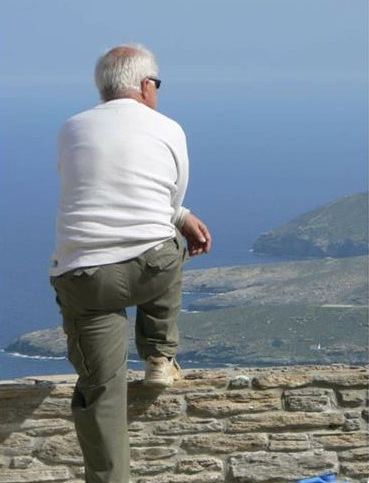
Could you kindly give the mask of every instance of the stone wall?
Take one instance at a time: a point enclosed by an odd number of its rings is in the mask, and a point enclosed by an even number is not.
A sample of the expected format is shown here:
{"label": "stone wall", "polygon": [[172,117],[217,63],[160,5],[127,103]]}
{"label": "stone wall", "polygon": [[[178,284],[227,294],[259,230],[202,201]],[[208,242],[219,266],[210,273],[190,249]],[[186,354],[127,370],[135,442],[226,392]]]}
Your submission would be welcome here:
{"label": "stone wall", "polygon": [[[363,367],[330,366],[324,367],[239,368],[223,370],[185,370],[183,380],[170,389],[160,392],[144,389],[141,383],[142,373],[129,373],[129,408],[132,472],[132,483],[202,483],[257,482],[262,483],[289,482],[326,472],[334,472],[343,480],[363,483],[368,481],[368,437],[365,428],[368,417],[368,371]],[[83,482],[83,463],[75,435],[69,407],[74,381],[74,376],[45,377],[0,382],[0,483]]]}

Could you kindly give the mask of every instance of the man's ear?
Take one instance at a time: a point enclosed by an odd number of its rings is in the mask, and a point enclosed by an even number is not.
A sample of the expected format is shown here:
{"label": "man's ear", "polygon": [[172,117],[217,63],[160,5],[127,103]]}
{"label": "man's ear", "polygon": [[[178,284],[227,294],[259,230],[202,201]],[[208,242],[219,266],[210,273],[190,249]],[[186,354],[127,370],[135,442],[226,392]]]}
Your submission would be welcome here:
{"label": "man's ear", "polygon": [[143,79],[141,82],[141,93],[144,100],[145,100],[148,98],[149,94],[149,80],[147,79]]}

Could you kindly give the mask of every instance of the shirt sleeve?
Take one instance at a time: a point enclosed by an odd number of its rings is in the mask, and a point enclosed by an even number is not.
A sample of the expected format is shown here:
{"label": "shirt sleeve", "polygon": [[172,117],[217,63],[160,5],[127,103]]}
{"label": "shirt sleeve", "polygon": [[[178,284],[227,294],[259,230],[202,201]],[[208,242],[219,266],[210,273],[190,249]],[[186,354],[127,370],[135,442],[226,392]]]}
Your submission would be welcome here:
{"label": "shirt sleeve", "polygon": [[172,221],[175,226],[179,229],[181,228],[187,215],[190,213],[190,210],[182,206],[183,201],[186,193],[189,175],[189,165],[187,145],[185,133],[183,131],[181,127],[180,130],[177,145],[174,154],[177,170],[177,179],[176,183],[177,189],[173,202],[174,213]]}
{"label": "shirt sleeve", "polygon": [[178,208],[174,215],[173,219],[173,223],[177,229],[181,229],[184,223],[185,219],[190,212],[190,210],[182,206]]}

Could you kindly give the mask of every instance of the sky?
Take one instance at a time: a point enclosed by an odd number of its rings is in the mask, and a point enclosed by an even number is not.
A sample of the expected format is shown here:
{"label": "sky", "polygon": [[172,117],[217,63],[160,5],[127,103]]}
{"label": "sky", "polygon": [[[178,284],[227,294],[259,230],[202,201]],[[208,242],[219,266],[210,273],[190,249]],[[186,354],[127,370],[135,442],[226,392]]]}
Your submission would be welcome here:
{"label": "sky", "polygon": [[128,42],[144,43],[157,54],[163,79],[172,83],[179,81],[215,83],[230,80],[241,82],[256,80],[272,81],[286,78],[316,81],[359,80],[367,76],[367,0],[163,0],[132,2],[113,0],[2,0],[0,6],[0,82],[24,83],[81,83],[89,86],[96,57],[113,45]]}
{"label": "sky", "polygon": [[[234,178],[227,177],[228,186],[235,186],[244,176],[240,163],[256,169],[264,153],[265,170],[278,180],[288,163],[290,178],[308,176],[309,165],[303,159],[299,164],[292,162],[296,152],[304,152],[314,165],[325,163],[327,173],[331,168],[328,163],[347,165],[330,182],[338,188],[329,192],[322,185],[316,203],[327,201],[332,197],[349,193],[354,186],[363,186],[356,181],[346,185],[347,167],[355,164],[355,173],[365,175],[363,160],[367,147],[368,35],[368,0],[163,0],[132,2],[117,0],[1,0],[0,5],[0,105],[0,135],[18,142],[18,129],[22,126],[24,136],[32,136],[33,147],[44,150],[33,162],[45,159],[49,167],[55,156],[55,141],[58,128],[67,117],[99,101],[93,81],[95,59],[109,48],[120,43],[137,42],[144,44],[156,53],[163,82],[160,91],[158,109],[179,121],[188,135],[191,163],[190,197],[198,196],[195,205],[202,203],[203,187],[207,183],[208,197],[215,196],[220,184],[210,187],[208,166],[212,159],[206,159],[207,147],[222,149],[222,132],[232,133],[232,150],[237,151],[237,142],[247,140],[237,157],[214,168],[218,178],[230,176],[227,162],[232,163]],[[303,200],[308,198],[309,188],[307,182],[295,210],[286,210],[284,217],[292,216],[309,207]],[[310,182],[325,183],[318,169]],[[20,176],[19,168],[12,167],[7,157],[8,172]],[[44,169],[45,182],[56,174]],[[18,108],[23,109],[25,119],[19,119]],[[298,194],[291,190],[289,196],[294,201]],[[31,123],[34,130],[39,132],[26,133]],[[237,192],[227,188],[228,198]],[[272,221],[265,212],[265,225]],[[295,206],[286,199],[285,205]],[[18,159],[29,160],[19,155]],[[211,118],[210,130],[207,122]]]}
{"label": "sky", "polygon": [[[190,185],[186,199],[215,225],[217,221],[211,202],[212,198],[227,197],[228,204],[223,204],[223,217],[241,203],[250,207],[259,205],[257,195],[271,207],[263,212],[246,214],[264,220],[254,230],[265,229],[324,202],[363,188],[367,150],[368,44],[368,0],[163,0],[132,2],[115,0],[0,0],[0,154],[0,190],[6,182],[9,194],[7,203],[25,205],[18,191],[34,177],[36,187],[28,196],[38,200],[37,186],[41,181],[52,187],[56,180],[55,166],[57,130],[67,117],[99,102],[93,79],[93,71],[97,57],[113,46],[121,43],[140,42],[157,54],[163,84],[160,90],[158,109],[181,123],[188,136],[191,167]],[[253,177],[260,186],[269,177],[260,193],[243,190],[244,176]],[[53,194],[38,205],[49,205],[49,217],[54,216],[56,198]],[[38,164],[38,173],[32,173],[29,158],[22,151],[31,142],[32,164]],[[217,150],[223,156],[215,167],[208,149]],[[276,207],[272,197],[278,183],[281,207]],[[290,176],[289,191],[284,193],[282,187]],[[238,221],[236,216],[232,229],[236,229]],[[310,196],[313,185],[317,196]],[[222,132],[228,136],[223,143]]]}

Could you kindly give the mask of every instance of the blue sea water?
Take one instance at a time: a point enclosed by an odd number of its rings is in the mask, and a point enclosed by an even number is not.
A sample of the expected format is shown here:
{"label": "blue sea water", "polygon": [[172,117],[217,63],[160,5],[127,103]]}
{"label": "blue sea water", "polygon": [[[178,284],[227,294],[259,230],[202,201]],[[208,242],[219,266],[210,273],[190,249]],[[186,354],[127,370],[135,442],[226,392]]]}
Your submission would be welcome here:
{"label": "blue sea water", "polygon": [[[365,82],[285,82],[276,83],[256,82],[244,86],[216,83],[212,86],[179,86],[182,94],[178,99],[178,86],[168,86],[161,94],[159,110],[179,121],[187,132],[191,169],[186,205],[207,222],[215,242],[210,254],[191,260],[186,269],[265,262],[273,260],[266,257],[258,257],[249,250],[259,234],[303,212],[340,197],[367,189],[367,92]],[[0,116],[0,217],[1,221],[0,268],[0,347],[4,347],[20,334],[56,325],[60,320],[47,274],[50,254],[53,248],[54,223],[58,194],[58,183],[56,167],[56,138],[59,127],[67,117],[98,102],[92,87],[54,84],[22,88],[18,85],[3,85],[0,94],[1,109]],[[66,361],[27,359],[0,353],[0,379],[39,373],[71,372],[71,368]]]}

